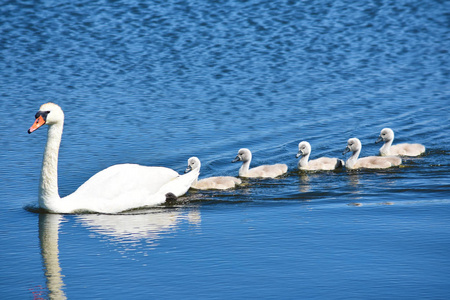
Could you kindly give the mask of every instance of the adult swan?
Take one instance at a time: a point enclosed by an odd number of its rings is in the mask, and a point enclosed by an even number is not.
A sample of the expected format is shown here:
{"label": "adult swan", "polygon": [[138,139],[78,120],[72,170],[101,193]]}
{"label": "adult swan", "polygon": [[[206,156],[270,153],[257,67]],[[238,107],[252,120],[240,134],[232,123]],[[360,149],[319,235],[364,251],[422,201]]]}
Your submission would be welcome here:
{"label": "adult swan", "polygon": [[57,172],[58,154],[63,130],[64,114],[61,108],[53,103],[47,103],[42,105],[35,116],[36,120],[27,132],[31,133],[43,125],[48,125],[48,136],[44,154],[39,187],[39,207],[53,213],[71,213],[84,212],[115,213],[141,207],[157,205],[166,202],[166,197],[180,196],[186,193],[194,181],[198,178],[199,172],[195,170],[182,176],[173,170],[165,167],[150,167],[133,164],[121,164],[112,166],[94,175],[73,193],[61,199],[58,192],[58,176]]}

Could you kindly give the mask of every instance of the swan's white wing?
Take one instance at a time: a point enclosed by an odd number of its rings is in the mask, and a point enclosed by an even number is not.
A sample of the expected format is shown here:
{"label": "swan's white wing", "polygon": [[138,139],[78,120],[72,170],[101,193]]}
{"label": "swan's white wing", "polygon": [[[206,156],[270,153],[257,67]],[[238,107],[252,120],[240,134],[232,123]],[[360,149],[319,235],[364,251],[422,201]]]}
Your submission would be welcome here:
{"label": "swan's white wing", "polygon": [[161,193],[161,189],[168,183],[179,177],[178,173],[171,169],[162,167],[149,167],[132,164],[121,164],[112,166],[94,175],[74,192],[70,195],[61,199],[58,211],[65,212],[73,212],[85,210],[106,213],[115,213],[131,209],[152,205],[159,205],[165,201],[165,193]]}
{"label": "swan's white wing", "polygon": [[159,191],[162,186],[180,175],[178,173],[171,169],[163,167],[151,167],[134,164],[118,164],[103,170],[93,176],[76,190],[72,195],[76,195],[80,197],[87,196],[90,198],[103,198],[112,199],[126,193],[137,190],[141,190],[148,194],[153,194]]}

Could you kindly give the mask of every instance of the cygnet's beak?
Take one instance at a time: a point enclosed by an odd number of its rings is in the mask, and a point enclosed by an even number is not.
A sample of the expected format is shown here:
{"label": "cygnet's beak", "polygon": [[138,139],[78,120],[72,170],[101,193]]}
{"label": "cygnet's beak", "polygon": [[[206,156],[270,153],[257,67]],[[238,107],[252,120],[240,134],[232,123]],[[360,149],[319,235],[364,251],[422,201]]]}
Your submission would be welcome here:
{"label": "cygnet's beak", "polygon": [[375,143],[379,143],[379,142],[383,141],[383,139],[380,135],[375,142]]}
{"label": "cygnet's beak", "polygon": [[237,162],[241,160],[238,154],[232,161],[232,163],[233,163]]}
{"label": "cygnet's beak", "polygon": [[193,167],[189,166],[185,169],[184,173],[187,173],[191,171],[193,169],[191,168]]}
{"label": "cygnet's beak", "polygon": [[296,158],[298,158],[304,154],[301,152],[301,150],[296,154]]}
{"label": "cygnet's beak", "polygon": [[346,153],[351,151],[349,147],[347,146],[343,152],[342,155],[346,154]]}

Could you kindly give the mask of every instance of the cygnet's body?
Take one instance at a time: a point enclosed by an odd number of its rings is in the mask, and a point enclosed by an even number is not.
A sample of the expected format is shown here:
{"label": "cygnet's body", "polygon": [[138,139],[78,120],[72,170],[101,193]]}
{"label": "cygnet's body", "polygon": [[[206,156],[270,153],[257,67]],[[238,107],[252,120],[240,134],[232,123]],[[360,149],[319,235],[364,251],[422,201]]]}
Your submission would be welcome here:
{"label": "cygnet's body", "polygon": [[232,162],[242,161],[243,163],[239,171],[239,177],[256,178],[274,178],[282,175],[286,173],[288,169],[287,165],[285,164],[263,165],[249,169],[252,157],[252,154],[250,150],[246,148],[243,148],[238,151],[238,154]]}
{"label": "cygnet's body", "polygon": [[301,158],[298,163],[298,168],[301,170],[334,170],[340,168],[344,166],[344,161],[340,159],[336,158],[322,157],[312,160],[308,160],[311,153],[311,147],[310,143],[306,141],[301,141],[298,146],[299,150],[296,156],[297,158],[301,156]]}
{"label": "cygnet's body", "polygon": [[397,155],[402,156],[419,156],[425,152],[425,146],[421,144],[414,144],[404,143],[392,145],[394,138],[394,133],[392,129],[388,128],[381,129],[380,135],[376,141],[378,143],[384,141],[383,145],[380,149],[380,155],[383,156]]}
{"label": "cygnet's body", "polygon": [[357,169],[361,168],[376,169],[383,169],[392,167],[400,165],[402,161],[401,158],[393,156],[389,157],[370,156],[361,158],[358,158],[362,148],[361,142],[357,137],[349,139],[346,147],[343,153],[344,154],[350,151],[352,152],[351,157],[346,161],[345,165],[347,169]]}
{"label": "cygnet's body", "polygon": [[[194,181],[190,188],[202,190],[212,190],[210,189],[222,190],[234,188],[242,182],[241,179],[235,177],[229,176],[214,176],[216,177],[211,177],[199,180]],[[196,157],[191,157],[188,161],[188,166],[185,172],[190,172],[188,171],[196,170],[200,171],[201,165],[200,160]]]}

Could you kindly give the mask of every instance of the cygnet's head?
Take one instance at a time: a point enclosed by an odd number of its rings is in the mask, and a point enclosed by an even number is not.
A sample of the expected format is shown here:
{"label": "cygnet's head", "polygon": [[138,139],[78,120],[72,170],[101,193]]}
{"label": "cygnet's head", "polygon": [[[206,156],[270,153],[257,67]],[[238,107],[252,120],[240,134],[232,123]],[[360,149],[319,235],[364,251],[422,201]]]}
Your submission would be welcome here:
{"label": "cygnet's head", "polygon": [[252,159],[252,155],[250,150],[246,148],[243,148],[239,150],[237,155],[233,161],[232,161],[233,163],[239,161],[241,161],[246,162],[251,160]]}
{"label": "cygnet's head", "polygon": [[195,169],[200,169],[201,165],[201,164],[200,160],[196,157],[192,157],[188,159],[188,165],[185,171],[185,173],[186,173]]}
{"label": "cygnet's head", "polygon": [[382,141],[386,142],[391,141],[394,139],[394,133],[392,129],[388,128],[385,128],[381,130],[380,135],[376,141],[376,143],[378,143]]}
{"label": "cygnet's head", "polygon": [[305,156],[311,153],[311,147],[310,143],[306,141],[303,141],[299,143],[298,148],[299,149],[297,154],[296,156],[297,158],[301,156]]}
{"label": "cygnet's head", "polygon": [[351,152],[355,152],[361,149],[361,143],[359,139],[357,138],[350,138],[347,143],[347,147],[345,149],[343,153],[344,154],[351,151]]}
{"label": "cygnet's head", "polygon": [[45,124],[50,125],[63,122],[64,120],[64,114],[61,108],[57,105],[53,103],[49,102],[50,103],[43,104],[38,111],[35,116],[36,119],[34,123],[30,128],[27,133],[31,133],[39,128]]}

